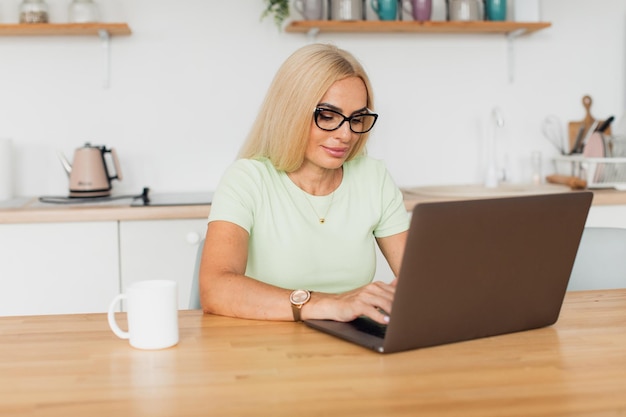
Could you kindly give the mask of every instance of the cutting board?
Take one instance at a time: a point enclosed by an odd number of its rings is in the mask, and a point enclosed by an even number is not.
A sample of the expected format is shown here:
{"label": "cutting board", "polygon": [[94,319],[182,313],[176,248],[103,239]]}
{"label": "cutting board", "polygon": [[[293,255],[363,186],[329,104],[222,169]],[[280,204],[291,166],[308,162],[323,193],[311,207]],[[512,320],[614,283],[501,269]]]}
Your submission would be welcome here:
{"label": "cutting board", "polygon": [[[596,120],[591,114],[592,99],[589,95],[585,95],[582,99],[582,103],[585,109],[585,116],[583,120],[569,122],[568,130],[569,136],[569,149],[572,150],[575,144],[581,126],[584,126],[583,138],[591,126]],[[608,134],[612,133],[611,132],[610,127],[603,133]]]}

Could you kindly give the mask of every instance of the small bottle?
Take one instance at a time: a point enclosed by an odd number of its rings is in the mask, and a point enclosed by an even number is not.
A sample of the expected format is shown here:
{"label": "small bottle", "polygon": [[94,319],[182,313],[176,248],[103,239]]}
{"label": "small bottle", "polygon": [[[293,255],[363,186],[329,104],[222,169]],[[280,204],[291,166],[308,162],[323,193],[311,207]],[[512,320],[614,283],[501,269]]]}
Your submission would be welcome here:
{"label": "small bottle", "polygon": [[90,23],[99,21],[99,14],[98,7],[93,0],[72,0],[69,6],[68,10],[69,22],[76,23]]}
{"label": "small bottle", "polygon": [[531,180],[533,185],[540,185],[543,183],[542,174],[542,155],[540,151],[532,151],[531,156]]}
{"label": "small bottle", "polygon": [[19,23],[48,23],[48,7],[47,3],[43,0],[22,0],[22,1],[19,7]]}

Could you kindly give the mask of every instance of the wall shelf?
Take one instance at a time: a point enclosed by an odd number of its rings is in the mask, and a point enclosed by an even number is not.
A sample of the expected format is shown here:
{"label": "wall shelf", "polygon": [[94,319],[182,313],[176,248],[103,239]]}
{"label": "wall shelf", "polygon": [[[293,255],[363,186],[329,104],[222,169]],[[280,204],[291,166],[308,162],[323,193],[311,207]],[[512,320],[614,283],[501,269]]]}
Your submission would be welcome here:
{"label": "wall shelf", "polygon": [[0,36],[29,36],[33,37],[38,36],[98,36],[101,41],[104,58],[104,67],[103,86],[105,89],[110,87],[110,40],[112,36],[127,36],[131,35],[131,30],[127,23],[40,23],[32,24],[0,24]]}
{"label": "wall shelf", "polygon": [[0,36],[100,36],[100,31],[106,31],[111,36],[127,36],[131,34],[131,30],[127,23],[38,23],[36,24],[0,24]]}
{"label": "wall shelf", "polygon": [[285,32],[296,33],[307,33],[311,31],[333,33],[419,33],[484,34],[510,34],[515,33],[520,34],[533,32],[550,27],[552,23],[546,22],[517,22],[505,21],[501,22],[489,21],[427,21],[423,22],[411,21],[334,21],[330,20],[314,21],[291,21],[285,28]]}
{"label": "wall shelf", "polygon": [[422,22],[416,21],[369,21],[365,20],[357,21],[339,21],[327,20],[313,21],[299,20],[288,23],[284,30],[289,33],[306,33],[310,42],[315,42],[317,35],[322,32],[329,33],[410,33],[433,34],[454,34],[458,35],[469,34],[492,34],[505,35],[507,40],[507,53],[508,75],[510,84],[514,81],[514,60],[513,42],[515,38],[551,27],[551,22],[523,22],[501,21],[426,21]]}

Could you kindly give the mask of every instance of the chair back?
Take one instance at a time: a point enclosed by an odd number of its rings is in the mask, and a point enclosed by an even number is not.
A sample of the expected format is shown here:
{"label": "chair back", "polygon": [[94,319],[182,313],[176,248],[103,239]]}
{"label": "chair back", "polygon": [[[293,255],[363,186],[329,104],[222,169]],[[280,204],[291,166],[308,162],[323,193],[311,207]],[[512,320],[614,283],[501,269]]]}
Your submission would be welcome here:
{"label": "chair back", "polygon": [[204,244],[204,239],[199,242],[196,256],[196,260],[193,275],[188,309],[192,310],[201,308],[199,289],[199,280],[200,266]]}
{"label": "chair back", "polygon": [[567,290],[584,290],[603,289],[626,288],[626,229],[619,228],[586,227],[583,233]]}

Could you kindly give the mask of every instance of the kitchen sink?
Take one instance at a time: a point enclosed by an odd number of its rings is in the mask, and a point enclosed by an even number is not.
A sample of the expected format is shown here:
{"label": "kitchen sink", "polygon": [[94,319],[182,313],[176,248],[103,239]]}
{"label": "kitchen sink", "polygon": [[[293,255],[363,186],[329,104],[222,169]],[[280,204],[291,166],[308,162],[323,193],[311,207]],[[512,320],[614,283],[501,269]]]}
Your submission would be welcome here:
{"label": "kitchen sink", "polygon": [[466,185],[450,185],[422,186],[402,189],[405,197],[420,196],[450,198],[483,198],[496,197],[517,196],[569,192],[570,188],[566,186],[553,184],[541,184],[537,185],[531,184],[503,184],[493,188],[488,188],[481,184],[468,184]]}

